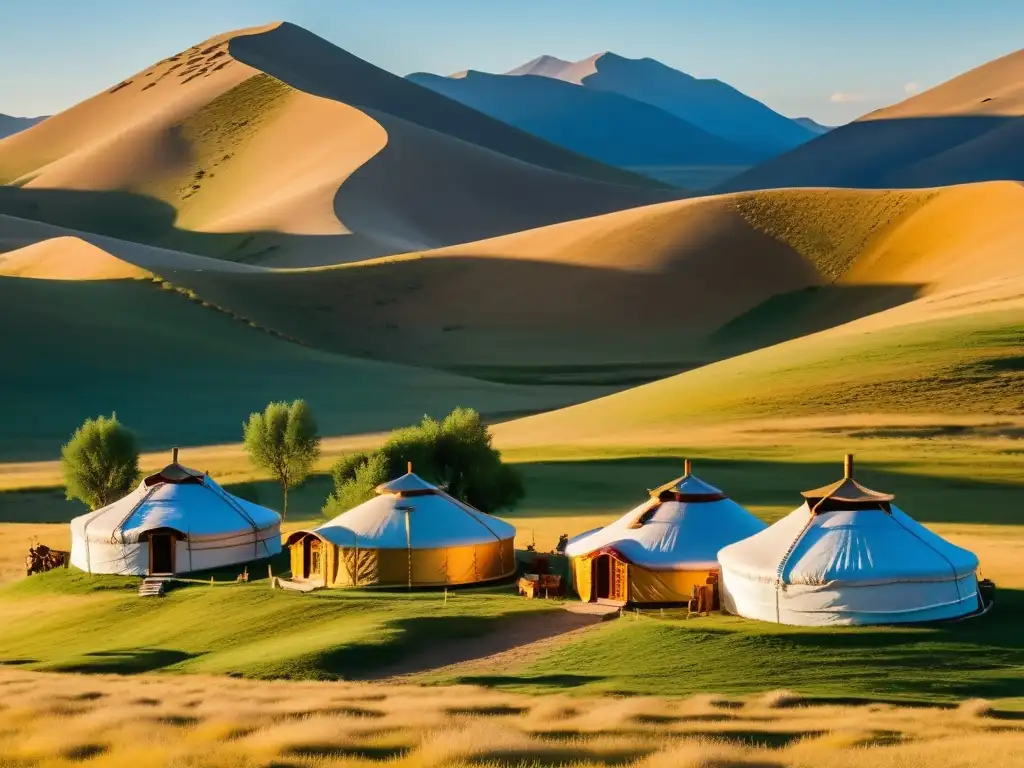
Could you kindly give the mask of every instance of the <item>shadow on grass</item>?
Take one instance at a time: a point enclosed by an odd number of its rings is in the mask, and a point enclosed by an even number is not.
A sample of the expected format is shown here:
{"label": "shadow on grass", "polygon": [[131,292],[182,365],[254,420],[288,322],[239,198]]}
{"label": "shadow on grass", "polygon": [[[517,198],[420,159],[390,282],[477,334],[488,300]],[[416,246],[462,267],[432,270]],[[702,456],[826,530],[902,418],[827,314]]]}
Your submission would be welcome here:
{"label": "shadow on grass", "polygon": [[285,749],[284,754],[291,756],[321,760],[352,758],[377,762],[391,761],[404,756],[410,751],[411,747],[407,746],[388,747],[384,746],[354,746],[312,743],[296,745]]}
{"label": "shadow on grass", "polygon": [[[502,516],[521,518],[559,514],[567,517],[600,514],[621,514],[645,500],[646,491],[682,474],[681,459],[674,456],[643,458],[531,462],[517,465],[527,490],[527,498],[519,508]],[[975,480],[970,478],[925,476],[861,463],[857,470],[857,480],[870,488],[896,494],[896,503],[911,516],[922,522],[1024,525],[1024,514],[1020,510],[1020,500],[1024,495],[1024,484]],[[758,460],[709,458],[696,461],[695,472],[704,480],[720,488],[739,503],[752,507],[780,507],[793,510],[803,502],[799,492],[824,485],[841,477],[840,455],[835,462],[786,462]],[[567,520],[567,533],[576,533]]]}
{"label": "shadow on grass", "polygon": [[603,676],[564,673],[566,674],[507,676],[498,675],[480,676],[463,676],[456,678],[454,682],[461,684],[477,685],[496,688],[507,687],[514,687],[518,688],[533,686],[544,688],[571,688],[605,680]]}
{"label": "shadow on grass", "polygon": [[172,649],[150,648],[132,648],[119,650],[89,652],[71,662],[57,664],[47,667],[51,671],[90,674],[135,674],[158,671],[201,655]]}

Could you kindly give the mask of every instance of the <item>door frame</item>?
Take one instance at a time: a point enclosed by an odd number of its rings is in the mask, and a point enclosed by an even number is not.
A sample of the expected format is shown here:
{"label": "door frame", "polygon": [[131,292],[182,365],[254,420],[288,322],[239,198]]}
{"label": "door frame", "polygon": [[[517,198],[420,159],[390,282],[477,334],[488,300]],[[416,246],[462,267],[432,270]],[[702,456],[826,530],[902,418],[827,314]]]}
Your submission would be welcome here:
{"label": "door frame", "polygon": [[[304,538],[303,547],[303,579],[311,579],[318,578],[325,579],[324,569],[325,555],[325,548],[321,539],[318,536],[310,535]],[[314,570],[313,565],[313,552],[315,547],[317,554],[318,567]]]}
{"label": "door frame", "polygon": [[[176,546],[177,538],[173,533],[166,531],[148,533],[149,562],[148,575],[174,575],[176,572]],[[154,571],[154,540],[158,538],[163,538],[168,541],[170,564],[170,571]]]}
{"label": "door frame", "polygon": [[[618,558],[610,552],[602,552],[593,559],[591,576],[592,590],[592,602],[616,605],[625,605],[628,601],[628,564]],[[606,567],[607,571],[602,577],[607,580],[608,590],[608,596],[600,596],[599,591],[599,585],[602,579],[598,575],[601,569]],[[616,585],[621,585],[622,591],[621,595],[616,594]]]}

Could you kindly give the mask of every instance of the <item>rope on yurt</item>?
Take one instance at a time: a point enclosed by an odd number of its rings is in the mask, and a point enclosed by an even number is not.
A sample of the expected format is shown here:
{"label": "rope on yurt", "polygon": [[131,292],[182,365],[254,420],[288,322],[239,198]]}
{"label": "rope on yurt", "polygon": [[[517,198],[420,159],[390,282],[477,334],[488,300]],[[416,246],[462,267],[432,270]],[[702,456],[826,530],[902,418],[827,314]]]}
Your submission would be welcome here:
{"label": "rope on yurt", "polygon": [[937,549],[904,525],[891,514],[889,516],[897,525],[920,541],[923,544],[941,557],[949,566],[953,575],[954,583],[958,597],[959,603],[963,598],[959,588],[959,578],[955,566],[950,559]]}
{"label": "rope on yurt", "polygon": [[[436,490],[440,496],[450,501],[463,511],[468,514],[494,537],[499,544],[499,561],[502,574],[506,574],[504,559],[504,550],[501,546],[502,539],[478,515],[482,515],[486,513],[476,511],[464,503],[440,489]],[[474,545],[474,570],[476,573],[476,549]]]}
{"label": "rope on yurt", "polygon": [[781,559],[776,572],[776,605],[777,623],[780,623],[779,606],[779,589],[783,582],[783,574],[789,559],[797,546],[810,528],[815,516],[813,510],[804,525],[798,534],[791,543]]}
{"label": "rope on yurt", "polygon": [[410,591],[412,586],[412,554],[411,539],[410,508],[407,504],[404,508],[407,551],[407,584]]}
{"label": "rope on yurt", "polygon": [[[254,555],[257,560],[259,556],[259,545],[262,543],[267,556],[271,556],[265,541],[259,537],[260,528],[231,495],[218,486],[214,487],[203,482],[202,486],[213,493],[220,498],[234,511],[247,522],[254,532]],[[207,473],[204,479],[209,477]]]}
{"label": "rope on yurt", "polygon": [[[146,493],[142,497],[128,512],[112,530],[110,541],[112,545],[118,543],[115,538],[115,533],[120,531],[125,522],[135,513],[142,504],[146,502],[155,491],[159,485],[154,485],[147,489]],[[83,527],[83,534],[86,534],[88,525],[93,520],[89,520]],[[122,531],[122,544],[124,543]]]}

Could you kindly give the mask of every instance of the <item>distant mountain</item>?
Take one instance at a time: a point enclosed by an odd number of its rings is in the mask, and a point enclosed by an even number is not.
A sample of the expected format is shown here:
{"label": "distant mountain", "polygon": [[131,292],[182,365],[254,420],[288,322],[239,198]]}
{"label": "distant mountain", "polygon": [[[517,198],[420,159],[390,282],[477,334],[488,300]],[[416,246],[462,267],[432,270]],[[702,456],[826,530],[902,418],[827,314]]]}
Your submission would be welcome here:
{"label": "distant mountain", "polygon": [[512,75],[539,75],[581,85],[590,90],[614,92],[659,108],[710,133],[753,150],[763,159],[785,152],[814,138],[817,133],[774,111],[722,81],[696,78],[649,58],[630,59],[606,51],[576,62],[568,62],[549,56],[543,56],[506,73]]}
{"label": "distant mountain", "polygon": [[834,129],[834,126],[829,126],[823,125],[808,117],[799,117],[795,118],[792,118],[793,122],[817,134],[823,134]]}
{"label": "distant mountain", "polygon": [[0,114],[0,139],[4,138],[24,130],[40,122],[47,118],[44,116],[27,118],[10,116],[5,114]]}
{"label": "distant mountain", "polygon": [[[756,153],[743,146],[726,141],[652,105],[612,92],[593,90],[549,77],[535,75],[513,76],[469,71],[456,78],[422,73],[409,74],[408,79],[482,112],[561,146],[603,162],[622,167],[701,165],[751,165],[759,159]],[[543,56],[526,66],[536,71],[554,71],[562,61]]]}
{"label": "distant mountain", "polygon": [[1024,181],[1024,155],[1019,148],[1024,144],[1024,49],[988,63],[890,107],[878,110],[820,136],[817,140],[771,160],[727,181],[720,189],[724,191],[801,186],[838,186],[868,188],[908,187],[919,188],[980,181],[1003,180]]}

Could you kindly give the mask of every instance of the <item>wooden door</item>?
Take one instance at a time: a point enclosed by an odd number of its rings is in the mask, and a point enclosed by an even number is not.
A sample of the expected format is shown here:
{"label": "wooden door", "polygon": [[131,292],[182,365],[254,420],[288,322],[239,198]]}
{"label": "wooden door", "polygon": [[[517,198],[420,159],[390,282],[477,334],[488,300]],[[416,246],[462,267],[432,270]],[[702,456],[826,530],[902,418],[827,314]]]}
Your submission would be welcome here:
{"label": "wooden door", "polygon": [[309,536],[306,540],[307,554],[305,561],[305,578],[315,578],[321,574],[322,562],[322,542],[317,538],[313,536]]}
{"label": "wooden door", "polygon": [[611,566],[609,599],[626,602],[628,598],[627,564],[611,556]]}
{"label": "wooden door", "polygon": [[174,551],[175,539],[169,534],[151,534],[150,539],[150,574],[174,574]]}

